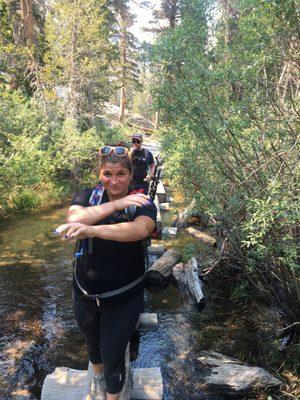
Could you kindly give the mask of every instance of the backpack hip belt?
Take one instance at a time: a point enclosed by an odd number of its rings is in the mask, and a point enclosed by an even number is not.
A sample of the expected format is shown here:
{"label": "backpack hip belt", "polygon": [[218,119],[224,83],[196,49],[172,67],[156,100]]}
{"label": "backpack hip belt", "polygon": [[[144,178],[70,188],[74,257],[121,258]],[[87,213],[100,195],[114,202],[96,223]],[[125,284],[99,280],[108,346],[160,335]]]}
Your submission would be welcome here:
{"label": "backpack hip belt", "polygon": [[133,281],[126,285],[120,288],[110,291],[99,294],[89,294],[80,284],[78,280],[76,272],[77,262],[75,263],[74,274],[74,278],[77,285],[80,291],[83,293],[84,297],[90,300],[96,301],[99,306],[100,302],[100,299],[105,299],[124,293],[133,288],[139,284],[143,281],[146,275],[146,273],[145,273]]}

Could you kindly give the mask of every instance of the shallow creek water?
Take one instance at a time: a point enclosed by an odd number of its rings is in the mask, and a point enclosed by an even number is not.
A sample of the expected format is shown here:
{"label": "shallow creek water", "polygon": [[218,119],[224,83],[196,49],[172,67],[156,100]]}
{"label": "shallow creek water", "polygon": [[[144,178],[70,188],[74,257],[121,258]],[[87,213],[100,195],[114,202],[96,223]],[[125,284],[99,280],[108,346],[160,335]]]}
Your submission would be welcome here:
{"label": "shallow creek water", "polygon": [[[72,272],[71,263],[73,246],[61,242],[54,237],[52,232],[64,219],[66,209],[61,208],[3,222],[0,228],[1,255],[0,260],[0,316],[1,320],[0,337],[0,400],[16,399],[20,400],[39,399],[44,378],[58,366],[64,366],[80,369],[87,369],[87,357],[83,338],[78,330],[73,316],[71,300],[71,286]],[[158,312],[159,326],[157,331],[140,334],[139,356],[133,363],[133,367],[161,367],[164,385],[164,400],[191,400],[202,399],[221,400],[221,397],[209,396],[199,389],[197,379],[198,364],[197,359],[197,352],[203,348],[208,350],[210,343],[201,330],[216,318],[216,313],[208,307],[208,314],[203,322],[203,314],[197,310],[189,300],[183,298],[173,285],[159,293],[145,293],[145,311]],[[224,319],[227,311],[223,309],[220,319]],[[202,341],[208,347],[202,347]]]}

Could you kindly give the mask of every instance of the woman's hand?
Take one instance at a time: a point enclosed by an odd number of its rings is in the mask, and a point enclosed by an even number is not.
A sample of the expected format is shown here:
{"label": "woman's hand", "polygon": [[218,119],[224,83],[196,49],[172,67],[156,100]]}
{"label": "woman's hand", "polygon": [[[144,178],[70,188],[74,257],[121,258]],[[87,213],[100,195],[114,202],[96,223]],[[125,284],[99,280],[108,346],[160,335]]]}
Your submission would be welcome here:
{"label": "woman's hand", "polygon": [[63,240],[69,240],[80,239],[91,238],[95,236],[95,228],[96,227],[87,225],[80,223],[69,223],[61,225],[55,230],[55,234],[59,235]]}
{"label": "woman's hand", "polygon": [[117,211],[123,210],[124,209],[132,205],[139,207],[150,204],[150,202],[149,198],[145,195],[141,193],[137,193],[139,194],[133,194],[117,200],[114,200],[113,202]]}

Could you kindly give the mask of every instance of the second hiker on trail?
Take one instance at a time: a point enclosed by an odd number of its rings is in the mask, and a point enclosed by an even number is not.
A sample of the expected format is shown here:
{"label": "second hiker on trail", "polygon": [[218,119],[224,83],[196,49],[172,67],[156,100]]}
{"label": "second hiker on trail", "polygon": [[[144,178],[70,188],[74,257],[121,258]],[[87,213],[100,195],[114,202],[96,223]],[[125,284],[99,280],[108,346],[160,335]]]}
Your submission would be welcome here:
{"label": "second hiker on trail", "polygon": [[154,160],[153,155],[150,151],[142,147],[143,139],[142,135],[139,133],[133,133],[132,138],[131,159],[133,167],[133,176],[131,184],[132,189],[144,189],[144,194],[148,194],[150,182],[153,176],[155,168],[155,164]]}

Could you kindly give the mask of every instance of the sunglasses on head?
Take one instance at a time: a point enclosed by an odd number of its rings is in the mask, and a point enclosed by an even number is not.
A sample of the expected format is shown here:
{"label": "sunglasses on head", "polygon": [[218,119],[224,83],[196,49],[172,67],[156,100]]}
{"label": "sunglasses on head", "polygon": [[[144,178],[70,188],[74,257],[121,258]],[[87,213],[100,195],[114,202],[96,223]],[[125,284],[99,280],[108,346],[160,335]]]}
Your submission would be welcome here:
{"label": "sunglasses on head", "polygon": [[141,140],[137,139],[133,139],[132,142],[134,144],[140,144],[141,142]]}
{"label": "sunglasses on head", "polygon": [[113,151],[116,156],[121,156],[119,157],[125,156],[129,153],[128,149],[124,147],[119,146],[113,147],[115,146],[102,146],[99,151],[99,154],[102,156],[108,156]]}

